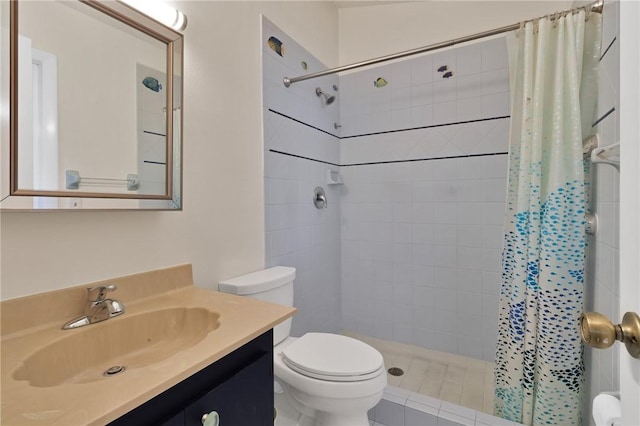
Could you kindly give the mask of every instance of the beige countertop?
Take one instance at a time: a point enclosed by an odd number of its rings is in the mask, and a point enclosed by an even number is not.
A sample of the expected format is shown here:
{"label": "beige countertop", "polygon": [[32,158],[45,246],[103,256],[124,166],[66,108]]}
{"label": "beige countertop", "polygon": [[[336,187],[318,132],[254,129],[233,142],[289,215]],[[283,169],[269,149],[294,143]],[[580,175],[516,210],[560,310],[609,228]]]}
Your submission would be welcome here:
{"label": "beige countertop", "polygon": [[[5,301],[0,304],[2,319],[0,400],[1,404],[0,424],[5,426],[22,425],[103,425],[117,418],[235,350],[294,314],[295,308],[267,303],[257,300],[194,287],[192,283],[190,264],[177,267],[135,275],[43,294]],[[194,344],[163,358],[140,362],[119,375],[99,378],[91,381],[69,380],[55,385],[35,386],[26,380],[18,380],[16,372],[31,355],[62,340],[75,342],[79,354],[86,350],[81,339],[69,339],[72,333],[103,333],[117,321],[165,308],[203,308],[219,315],[215,328]],[[77,305],[84,297],[86,287],[115,283],[119,288],[109,296],[124,303],[126,311],[123,315],[73,330],[61,330],[62,325],[82,311],[83,304]],[[65,360],[52,360],[52,369],[63,368]],[[112,343],[119,345],[117,336]]]}

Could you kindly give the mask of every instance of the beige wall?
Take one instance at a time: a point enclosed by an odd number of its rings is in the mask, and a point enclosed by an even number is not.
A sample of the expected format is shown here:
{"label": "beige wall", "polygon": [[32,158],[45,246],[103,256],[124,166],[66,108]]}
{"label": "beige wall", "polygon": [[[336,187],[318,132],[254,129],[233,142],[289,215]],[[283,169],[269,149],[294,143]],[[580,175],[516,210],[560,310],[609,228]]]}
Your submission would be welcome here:
{"label": "beige wall", "polygon": [[339,60],[340,64],[347,64],[415,48],[512,24],[519,21],[570,8],[572,1],[536,1],[516,0],[514,1],[431,1],[403,2],[396,4],[387,4],[356,8],[341,8],[339,14]]}
{"label": "beige wall", "polygon": [[189,18],[189,25],[185,32],[184,155],[184,212],[90,212],[40,213],[1,213],[1,297],[7,299],[186,262],[193,263],[196,282],[203,286],[213,285],[221,279],[261,268],[264,264],[263,186],[261,101],[260,14],[264,14],[329,65],[337,64],[337,13],[332,4],[317,2],[180,2],[179,6]]}
{"label": "beige wall", "polygon": [[[472,3],[450,2],[402,3],[390,6],[377,6],[341,10],[339,32],[337,11],[331,2],[310,2],[180,1],[179,6],[189,17],[189,26],[185,32],[184,155],[184,212],[109,212],[3,213],[1,219],[1,298],[6,299],[186,262],[193,263],[196,283],[208,287],[221,279],[261,268],[264,264],[263,186],[260,45],[260,12],[265,15],[323,62],[330,66],[381,55],[509,23],[522,18],[564,8],[568,2],[541,3],[517,2]],[[338,54],[338,33],[340,37],[340,58]]]}

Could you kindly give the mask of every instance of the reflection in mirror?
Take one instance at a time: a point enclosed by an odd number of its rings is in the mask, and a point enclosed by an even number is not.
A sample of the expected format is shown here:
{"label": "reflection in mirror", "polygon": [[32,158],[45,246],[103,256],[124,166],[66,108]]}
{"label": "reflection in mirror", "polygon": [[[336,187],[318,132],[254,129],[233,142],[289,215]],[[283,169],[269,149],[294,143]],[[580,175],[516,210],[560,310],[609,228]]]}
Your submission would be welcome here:
{"label": "reflection in mirror", "polygon": [[11,176],[10,198],[2,191],[2,209],[117,208],[180,209],[182,86],[182,36],[121,3],[109,1],[11,1],[12,69],[11,88],[15,94],[12,99]]}

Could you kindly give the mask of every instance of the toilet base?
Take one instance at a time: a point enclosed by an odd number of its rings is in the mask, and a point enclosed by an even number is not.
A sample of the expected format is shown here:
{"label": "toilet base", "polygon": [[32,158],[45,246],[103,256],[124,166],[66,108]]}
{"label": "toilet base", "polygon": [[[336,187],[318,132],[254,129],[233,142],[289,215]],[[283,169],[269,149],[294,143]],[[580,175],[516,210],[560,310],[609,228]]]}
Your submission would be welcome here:
{"label": "toilet base", "polygon": [[347,415],[335,415],[332,413],[328,413],[325,412],[317,414],[315,419],[314,426],[369,426],[369,422],[366,413]]}
{"label": "toilet base", "polygon": [[275,407],[278,412],[273,426],[369,426],[369,422],[367,416],[367,412],[355,414],[347,414],[343,413],[339,414],[319,411],[313,411],[306,407],[302,406],[289,395],[281,391],[275,393]]}
{"label": "toilet base", "polygon": [[303,417],[291,404],[288,400],[288,397],[281,393],[275,393],[275,406],[277,414],[274,422],[274,426],[313,426],[313,419]]}
{"label": "toilet base", "polygon": [[275,403],[277,411],[277,416],[273,426],[369,426],[369,422],[366,415],[351,416],[347,417],[343,416],[338,416],[337,418],[329,413],[321,413],[314,418],[302,415],[291,406],[284,395],[275,395]]}

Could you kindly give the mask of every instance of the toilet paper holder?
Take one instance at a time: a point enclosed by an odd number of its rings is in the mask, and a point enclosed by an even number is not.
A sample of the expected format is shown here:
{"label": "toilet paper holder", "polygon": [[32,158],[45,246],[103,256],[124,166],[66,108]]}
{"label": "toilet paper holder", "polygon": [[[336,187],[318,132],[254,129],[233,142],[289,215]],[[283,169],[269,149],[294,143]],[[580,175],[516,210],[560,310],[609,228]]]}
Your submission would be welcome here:
{"label": "toilet paper holder", "polygon": [[615,325],[605,316],[596,312],[586,312],[581,315],[580,322],[580,331],[581,337],[584,343],[593,347],[602,349],[610,347],[617,340],[624,343],[630,355],[636,359],[640,359],[640,317],[634,312],[626,312],[620,324]]}
{"label": "toilet paper holder", "polygon": [[618,426],[622,425],[621,418],[621,407],[619,397],[619,393],[615,392],[602,392],[593,399],[592,410],[592,415],[596,426]]}

